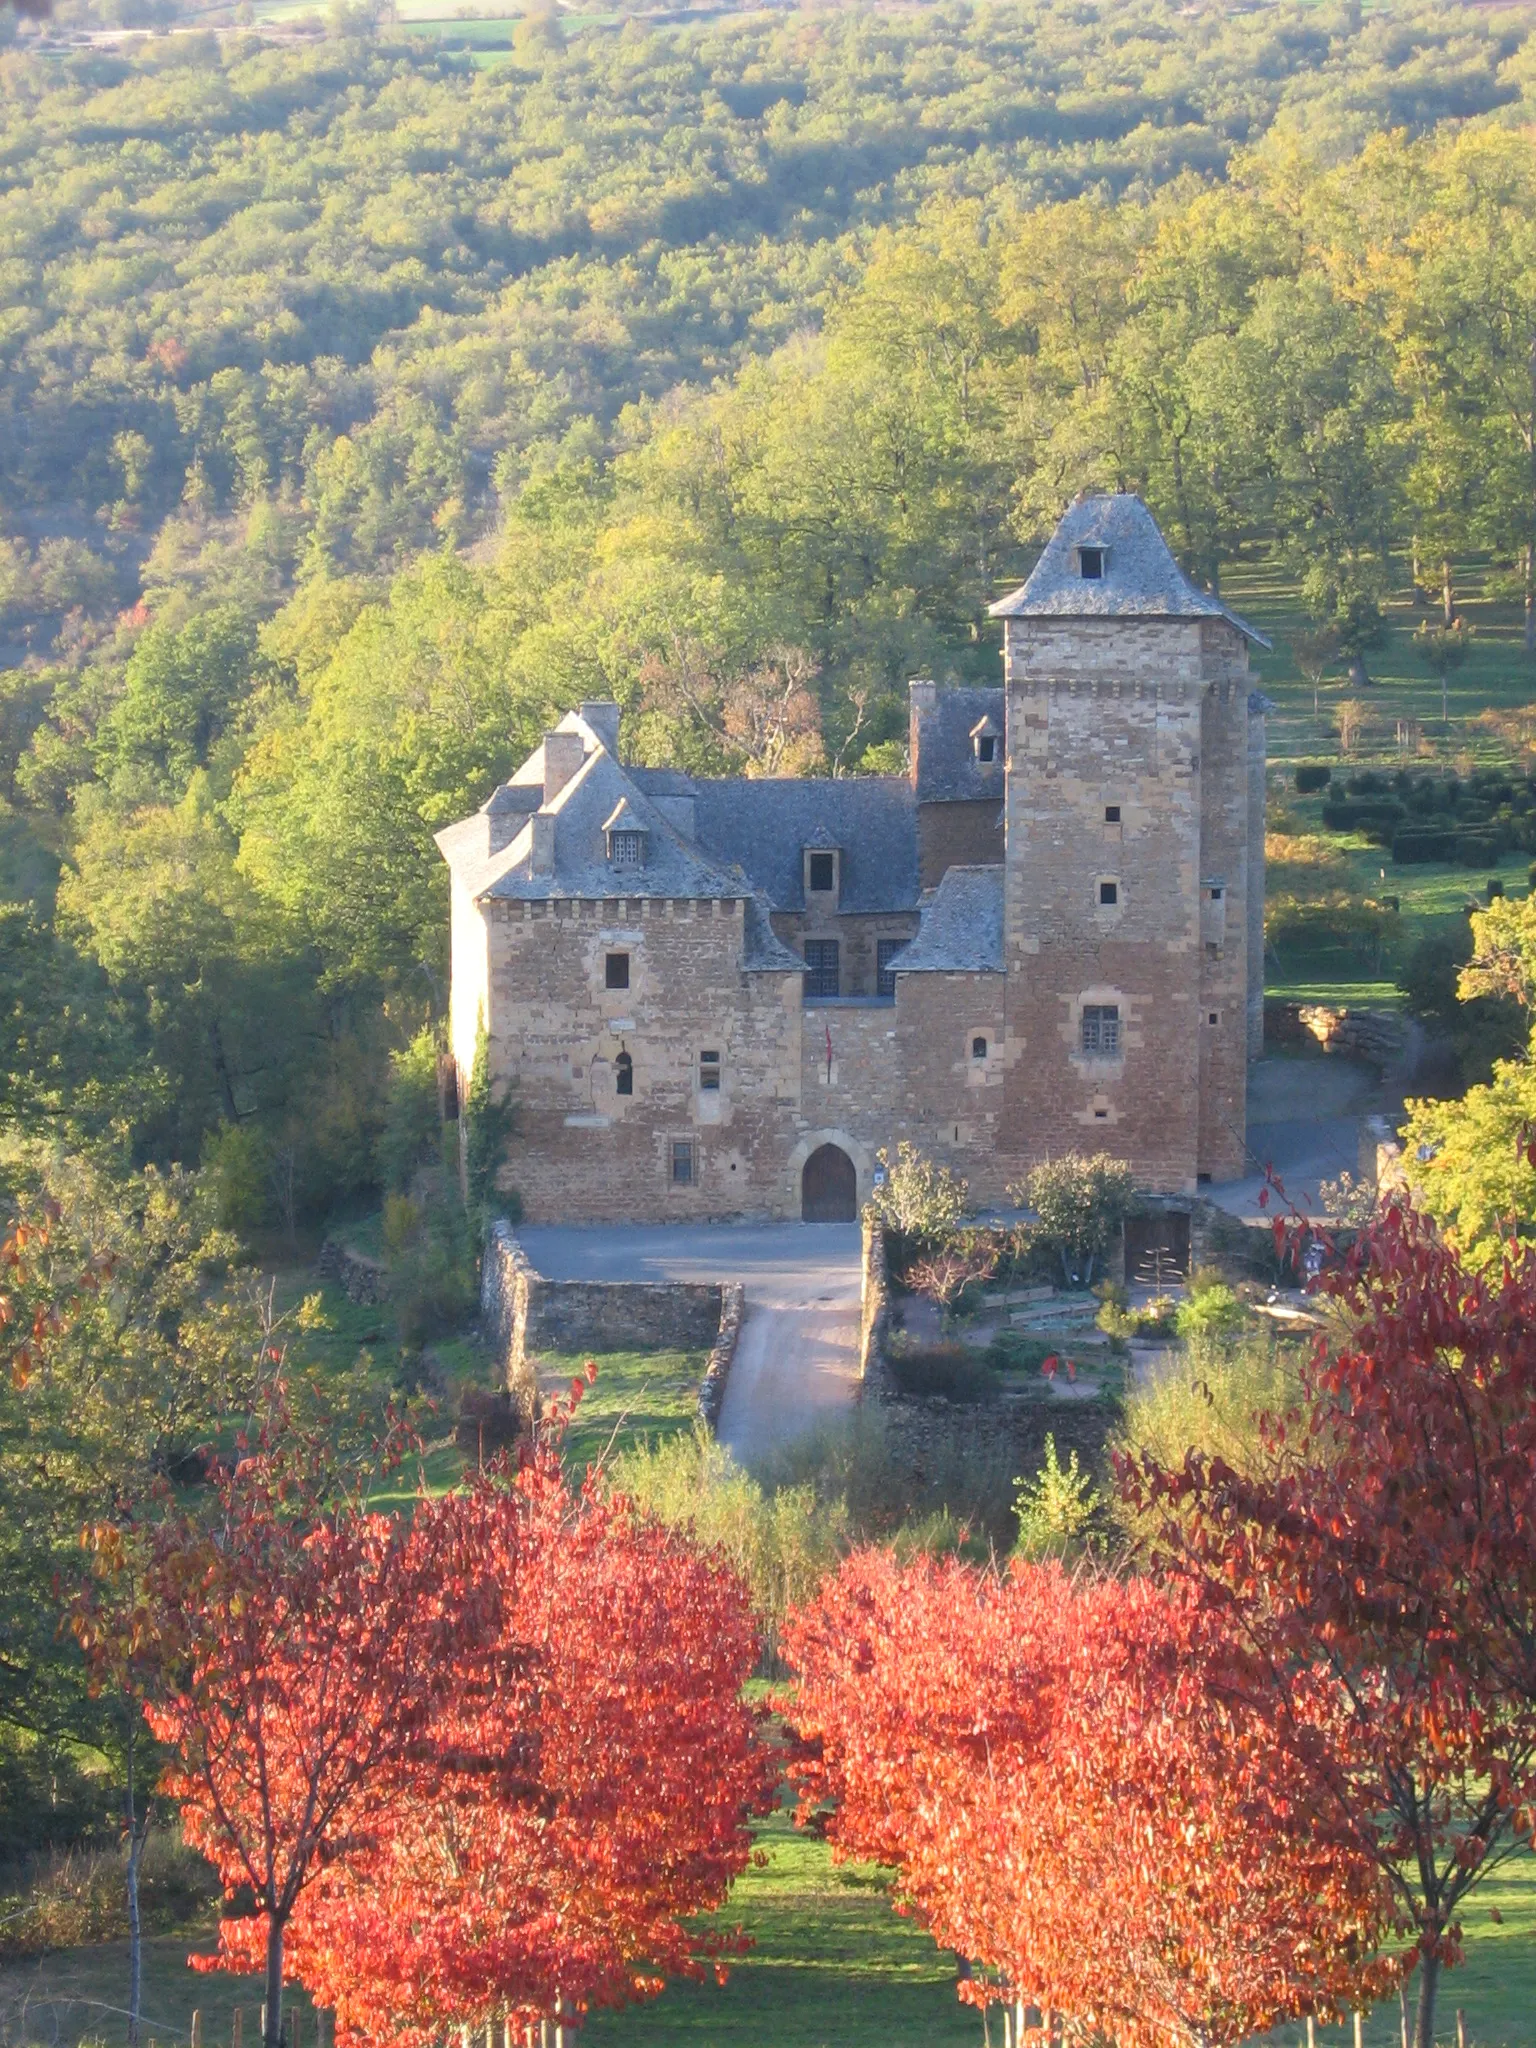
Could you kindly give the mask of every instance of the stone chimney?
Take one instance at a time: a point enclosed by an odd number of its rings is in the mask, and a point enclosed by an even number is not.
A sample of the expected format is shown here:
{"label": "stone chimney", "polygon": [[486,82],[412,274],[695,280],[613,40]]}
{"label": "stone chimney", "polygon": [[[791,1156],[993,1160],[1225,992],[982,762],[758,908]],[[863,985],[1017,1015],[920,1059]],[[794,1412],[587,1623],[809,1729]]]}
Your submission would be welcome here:
{"label": "stone chimney", "polygon": [[584,759],[584,743],[580,733],[553,731],[545,734],[543,742],[544,779],[543,784],[543,803],[547,808],[580,770]]}
{"label": "stone chimney", "polygon": [[552,876],[555,870],[555,841],[557,818],[552,812],[542,811],[533,814],[531,821],[532,842],[530,860],[530,873],[537,875]]}
{"label": "stone chimney", "polygon": [[914,679],[909,681],[909,768],[913,789],[917,788],[919,779],[920,735],[921,721],[936,710],[937,682],[930,679]]}
{"label": "stone chimney", "polygon": [[597,735],[607,752],[616,759],[618,754],[620,723],[620,706],[611,700],[588,700],[579,705],[580,716]]}

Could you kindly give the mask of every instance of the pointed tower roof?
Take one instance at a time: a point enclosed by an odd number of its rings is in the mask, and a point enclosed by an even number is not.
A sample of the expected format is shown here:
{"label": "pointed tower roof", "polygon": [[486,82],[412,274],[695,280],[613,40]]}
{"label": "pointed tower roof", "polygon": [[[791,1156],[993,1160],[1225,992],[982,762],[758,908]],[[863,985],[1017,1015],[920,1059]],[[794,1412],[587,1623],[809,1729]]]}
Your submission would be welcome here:
{"label": "pointed tower roof", "polygon": [[1026,584],[988,608],[993,617],[1066,617],[1166,619],[1216,617],[1224,619],[1255,644],[1268,648],[1272,643],[1213,595],[1198,588],[1178,565],[1150,511],[1136,494],[1119,493],[1080,497],[1063,516]]}

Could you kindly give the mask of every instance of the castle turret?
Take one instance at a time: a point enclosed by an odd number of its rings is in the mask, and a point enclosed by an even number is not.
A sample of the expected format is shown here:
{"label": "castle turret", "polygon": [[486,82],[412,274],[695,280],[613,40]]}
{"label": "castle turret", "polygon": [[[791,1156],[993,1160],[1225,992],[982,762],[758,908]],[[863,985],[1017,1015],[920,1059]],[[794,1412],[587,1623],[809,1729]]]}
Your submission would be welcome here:
{"label": "castle turret", "polygon": [[1063,518],[1026,585],[991,608],[1004,621],[1007,749],[1004,906],[1008,1073],[1001,1137],[1004,1150],[1029,1161],[1070,1150],[1105,1151],[1130,1159],[1150,1182],[1177,1189],[1243,1172],[1254,890],[1262,891],[1262,806],[1253,806],[1255,725],[1247,644],[1263,637],[1183,574],[1142,501],[1126,494],[1079,499]]}

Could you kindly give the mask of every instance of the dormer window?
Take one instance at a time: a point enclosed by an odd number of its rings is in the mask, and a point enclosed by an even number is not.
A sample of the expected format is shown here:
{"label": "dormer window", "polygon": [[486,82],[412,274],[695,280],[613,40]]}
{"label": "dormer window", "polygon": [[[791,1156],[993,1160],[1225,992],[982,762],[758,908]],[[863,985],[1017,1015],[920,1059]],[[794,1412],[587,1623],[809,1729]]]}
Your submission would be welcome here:
{"label": "dormer window", "polygon": [[975,760],[982,766],[994,766],[999,758],[999,744],[1001,733],[995,721],[989,715],[983,717],[971,730],[969,735]]}
{"label": "dormer window", "polygon": [[648,831],[629,804],[627,798],[621,800],[603,826],[608,864],[618,867],[639,867],[644,865],[646,858]]}
{"label": "dormer window", "polygon": [[841,853],[832,842],[830,833],[818,826],[802,851],[802,871],[803,887],[809,908],[812,899],[816,899],[816,907],[824,910],[837,908],[840,891]]}
{"label": "dormer window", "polygon": [[1078,550],[1079,570],[1082,580],[1102,580],[1105,574],[1107,550],[1100,546],[1080,546]]}

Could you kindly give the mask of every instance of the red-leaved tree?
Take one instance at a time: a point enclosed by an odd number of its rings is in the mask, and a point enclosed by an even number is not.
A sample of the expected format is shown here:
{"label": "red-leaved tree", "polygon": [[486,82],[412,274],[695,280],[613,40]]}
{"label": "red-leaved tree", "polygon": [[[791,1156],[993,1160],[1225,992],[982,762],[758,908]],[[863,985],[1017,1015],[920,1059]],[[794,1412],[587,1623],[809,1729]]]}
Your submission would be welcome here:
{"label": "red-leaved tree", "polygon": [[1438,1976],[1461,1956],[1459,1912],[1470,1890],[1531,1831],[1536,1792],[1536,1253],[1512,1243],[1502,1264],[1471,1272],[1425,1217],[1393,1204],[1319,1282],[1338,1307],[1345,1337],[1319,1339],[1297,1413],[1272,1425],[1269,1469],[1254,1478],[1191,1455],[1177,1471],[1144,1459],[1122,1467],[1122,1487],[1139,1506],[1168,1508],[1161,1541],[1166,1564],[1197,1592],[1228,1646],[1216,1682],[1234,1708],[1266,1720],[1302,1775],[1298,1819],[1344,1832],[1390,1883],[1420,1963],[1416,2042],[1432,2048]]}
{"label": "red-leaved tree", "polygon": [[291,1926],[290,1965],[319,2003],[334,2006],[338,2042],[432,2043],[451,2025],[571,2017],[658,1993],[669,1975],[693,1976],[741,1942],[690,1923],[690,1916],[719,1906],[752,1853],[747,1820],[770,1805],[778,1769],[740,1692],[759,1648],[745,1587],[680,1537],[640,1517],[623,1501],[570,1490],[552,1453],[536,1455],[512,1481],[493,1472],[459,1506],[503,1583],[502,1658],[496,1684],[444,1702],[432,1727],[428,1767],[400,1772],[385,1826],[335,1860],[304,1900]]}
{"label": "red-leaved tree", "polygon": [[953,1561],[899,1566],[886,1553],[861,1552],[785,1627],[784,1650],[800,1681],[785,1710],[808,1747],[795,1769],[805,1819],[815,1812],[839,1856],[873,1857],[899,1869],[902,1900],[939,1941],[987,1967],[960,1988],[974,2002],[1003,1997],[1057,2015],[1074,2037],[1110,2036],[1123,2048],[1236,2042],[1291,2015],[1335,2013],[1390,1982],[1391,1966],[1370,1962],[1389,1907],[1376,1870],[1335,1831],[1293,1825],[1297,1770],[1254,1718],[1212,1697],[1206,1683],[1207,1631],[1195,1602],[1144,1581],[1068,1577],[1054,1564],[983,1572]]}
{"label": "red-leaved tree", "polygon": [[163,1787],[180,1805],[186,1839],[211,1860],[230,1898],[246,1897],[255,1917],[221,1921],[219,1953],[204,1968],[263,1966],[266,1978],[266,2048],[281,2043],[285,1933],[308,1886],[329,1863],[373,1840],[401,1767],[418,1759],[437,1711],[461,1689],[466,1669],[482,1672],[484,1645],[499,1638],[500,1578],[475,1547],[481,1531],[451,1502],[420,1501],[409,1518],[373,1513],[337,1489],[336,1465],[319,1439],[306,1440],[280,1422],[219,1481],[218,1513],[209,1520],[171,1517],[155,1532],[144,1583],[151,1627],[168,1680],[146,1712],[155,1734],[175,1752]]}

